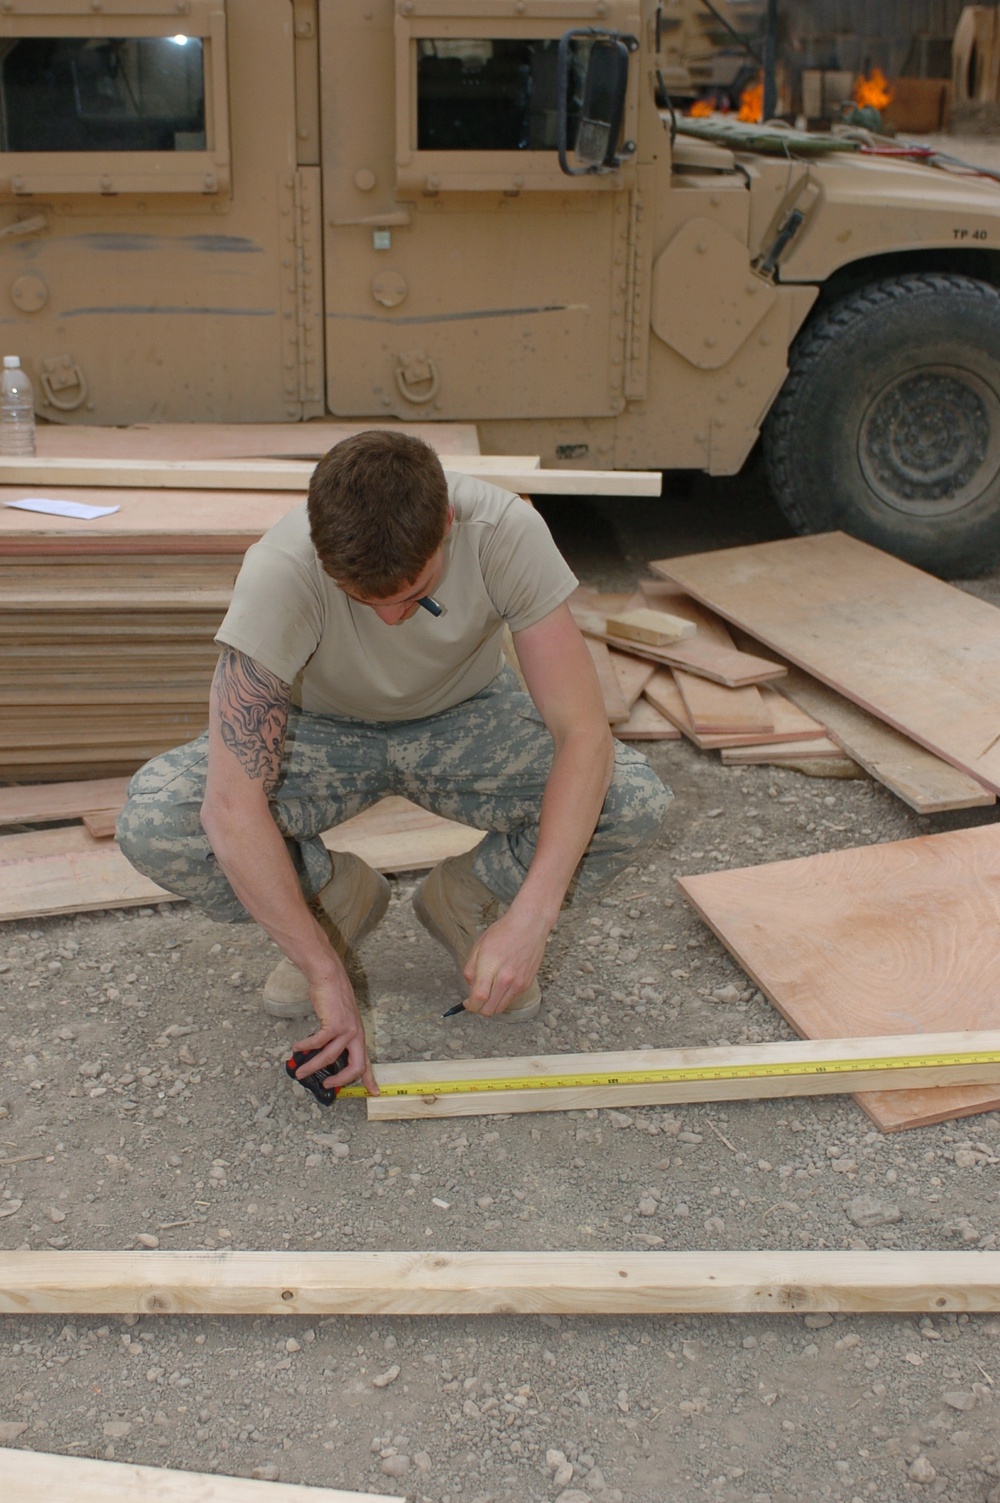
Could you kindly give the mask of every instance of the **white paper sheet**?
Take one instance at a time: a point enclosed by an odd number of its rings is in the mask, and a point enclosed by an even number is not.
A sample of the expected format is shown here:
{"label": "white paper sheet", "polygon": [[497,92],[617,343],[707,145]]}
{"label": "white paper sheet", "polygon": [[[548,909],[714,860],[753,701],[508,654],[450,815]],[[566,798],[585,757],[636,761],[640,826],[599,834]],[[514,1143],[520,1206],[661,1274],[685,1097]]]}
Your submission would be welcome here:
{"label": "white paper sheet", "polygon": [[111,514],[120,510],[119,505],[103,506],[96,506],[68,500],[43,498],[38,497],[6,502],[5,505],[11,508],[83,520],[91,520]]}

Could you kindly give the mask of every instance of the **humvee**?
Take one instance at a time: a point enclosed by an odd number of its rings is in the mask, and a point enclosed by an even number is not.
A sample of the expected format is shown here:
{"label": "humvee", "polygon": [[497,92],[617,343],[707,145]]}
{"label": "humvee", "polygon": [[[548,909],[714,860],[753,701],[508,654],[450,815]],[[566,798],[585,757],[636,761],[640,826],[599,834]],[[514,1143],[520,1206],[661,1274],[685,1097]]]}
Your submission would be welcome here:
{"label": "humvee", "polygon": [[795,131],[760,151],[753,135],[724,144],[689,137],[669,102],[669,40],[684,0],[140,0],[0,0],[0,289],[3,350],[20,354],[36,385],[39,416],[57,423],[119,425],[150,421],[473,420],[487,453],[537,453],[556,467],[740,470],[761,437],[775,498],[798,530],[841,527],[939,572],[975,572],[1000,553],[1000,184],[860,148],[819,155]]}

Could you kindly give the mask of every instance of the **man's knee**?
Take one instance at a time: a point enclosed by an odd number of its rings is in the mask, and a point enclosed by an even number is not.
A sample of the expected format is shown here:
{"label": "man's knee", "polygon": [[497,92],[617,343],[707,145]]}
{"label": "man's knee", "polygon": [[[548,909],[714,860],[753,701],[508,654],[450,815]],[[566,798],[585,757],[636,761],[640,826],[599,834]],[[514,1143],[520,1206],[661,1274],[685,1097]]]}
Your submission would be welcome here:
{"label": "man's knee", "polygon": [[632,848],[637,848],[653,838],[659,832],[673,800],[672,791],[662,781],[642,754],[633,748],[616,743],[615,771],[605,804],[603,819],[615,830],[618,840]]}

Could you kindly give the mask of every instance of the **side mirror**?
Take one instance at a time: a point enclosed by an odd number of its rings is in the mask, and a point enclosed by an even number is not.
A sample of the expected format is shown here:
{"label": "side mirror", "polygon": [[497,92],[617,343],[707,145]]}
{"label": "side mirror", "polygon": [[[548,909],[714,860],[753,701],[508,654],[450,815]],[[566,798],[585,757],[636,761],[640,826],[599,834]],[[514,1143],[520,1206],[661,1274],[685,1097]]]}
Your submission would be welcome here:
{"label": "side mirror", "polygon": [[[560,39],[558,51],[558,158],[561,171],[570,176],[607,173],[617,169],[624,158],[634,152],[634,143],[626,142],[619,148],[628,81],[629,54],[639,47],[635,36],[593,28],[570,29]],[[579,165],[572,166],[568,157],[571,149]]]}

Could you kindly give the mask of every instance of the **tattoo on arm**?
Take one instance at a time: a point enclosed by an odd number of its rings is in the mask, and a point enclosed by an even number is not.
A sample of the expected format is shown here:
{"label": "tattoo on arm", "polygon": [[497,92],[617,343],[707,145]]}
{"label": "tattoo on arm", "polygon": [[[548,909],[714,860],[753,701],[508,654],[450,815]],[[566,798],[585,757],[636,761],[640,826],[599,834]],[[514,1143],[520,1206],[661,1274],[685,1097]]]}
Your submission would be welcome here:
{"label": "tattoo on arm", "polygon": [[270,796],[278,782],[286,730],[290,687],[247,655],[227,646],[223,648],[215,674],[214,687],[222,738],[228,748],[238,759],[251,780],[263,780],[265,792]]}

